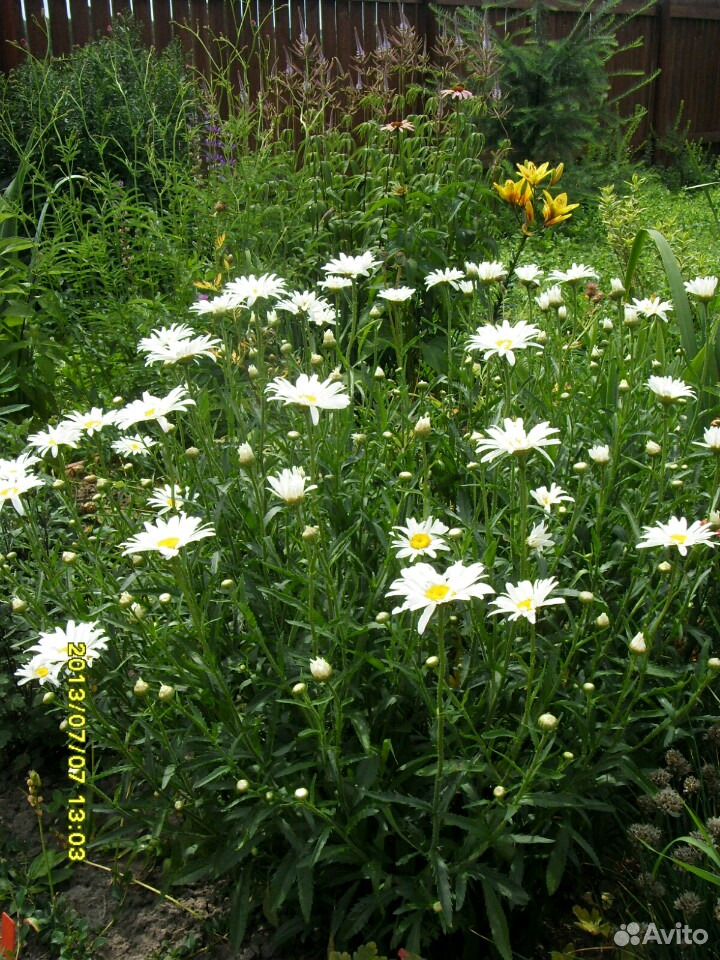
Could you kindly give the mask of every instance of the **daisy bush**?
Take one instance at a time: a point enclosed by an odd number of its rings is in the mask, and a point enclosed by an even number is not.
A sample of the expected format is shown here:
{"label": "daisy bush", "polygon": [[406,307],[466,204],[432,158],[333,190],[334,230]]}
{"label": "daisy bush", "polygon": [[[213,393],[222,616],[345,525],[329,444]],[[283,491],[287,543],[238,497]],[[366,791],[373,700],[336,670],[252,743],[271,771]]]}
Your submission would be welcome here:
{"label": "daisy bush", "polygon": [[[617,789],[636,782],[643,758],[715,710],[720,452],[716,405],[701,405],[697,368],[688,368],[666,291],[644,291],[578,262],[551,271],[532,258],[535,238],[568,220],[576,206],[558,186],[563,167],[526,162],[496,190],[518,227],[505,259],[449,262],[419,278],[385,262],[380,247],[338,249],[333,257],[239,271],[183,316],[170,316],[137,343],[142,390],[28,429],[24,444],[0,463],[4,590],[14,599],[12,636],[19,660],[16,677],[60,720],[67,705],[63,652],[70,639],[85,636],[92,652],[87,709],[95,809],[89,852],[96,861],[141,849],[162,866],[168,885],[207,879],[229,882],[233,939],[262,914],[282,942],[302,937],[344,945],[372,936],[417,952],[455,931],[480,931],[503,957],[512,957],[510,921],[528,902],[556,892],[566,873],[599,859],[593,823],[611,812]],[[703,323],[717,329],[709,277],[690,285]],[[585,294],[590,280],[603,296]]]}

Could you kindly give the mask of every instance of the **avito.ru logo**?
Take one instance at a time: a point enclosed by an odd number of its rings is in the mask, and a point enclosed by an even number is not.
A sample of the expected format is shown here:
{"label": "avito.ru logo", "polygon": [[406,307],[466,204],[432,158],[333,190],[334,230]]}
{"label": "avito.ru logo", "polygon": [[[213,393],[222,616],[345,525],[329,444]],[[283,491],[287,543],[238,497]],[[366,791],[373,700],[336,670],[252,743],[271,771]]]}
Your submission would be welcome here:
{"label": "avito.ru logo", "polygon": [[622,947],[630,945],[634,946],[651,944],[668,945],[672,944],[683,945],[705,945],[710,937],[705,929],[693,929],[678,922],[671,928],[667,929],[657,927],[655,923],[649,923],[643,930],[638,922],[631,922],[627,924],[621,924],[619,928],[614,934],[613,939],[615,944]]}

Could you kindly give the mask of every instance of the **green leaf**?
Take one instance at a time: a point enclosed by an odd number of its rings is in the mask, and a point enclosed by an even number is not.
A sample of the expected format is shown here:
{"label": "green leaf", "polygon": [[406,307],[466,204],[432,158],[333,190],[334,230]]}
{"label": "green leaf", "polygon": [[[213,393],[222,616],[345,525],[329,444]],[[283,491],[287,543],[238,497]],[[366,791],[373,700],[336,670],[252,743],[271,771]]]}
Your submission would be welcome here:
{"label": "green leaf", "polygon": [[31,880],[36,880],[49,874],[55,867],[66,859],[66,853],[54,850],[47,850],[39,855],[33,860],[28,868],[27,876]]}
{"label": "green leaf", "polygon": [[311,866],[298,866],[296,873],[297,879],[298,896],[303,917],[308,924],[311,918],[314,889],[313,870]]}
{"label": "green leaf", "polygon": [[514,960],[510,943],[507,921],[504,911],[491,883],[483,878],[482,883],[486,908],[494,943],[503,959],[504,960]]}
{"label": "green leaf", "polygon": [[558,888],[565,870],[569,845],[570,835],[567,830],[561,829],[559,833],[554,847],[548,859],[546,871],[546,884],[549,895],[553,895]]}

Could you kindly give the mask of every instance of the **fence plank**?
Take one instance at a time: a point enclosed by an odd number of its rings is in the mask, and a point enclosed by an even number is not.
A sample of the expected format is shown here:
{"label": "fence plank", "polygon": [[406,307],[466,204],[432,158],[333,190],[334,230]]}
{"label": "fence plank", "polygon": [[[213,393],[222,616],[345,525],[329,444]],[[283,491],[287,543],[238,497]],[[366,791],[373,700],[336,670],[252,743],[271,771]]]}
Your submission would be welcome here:
{"label": "fence plank", "polygon": [[92,28],[92,35],[95,37],[107,35],[111,22],[110,5],[108,0],[91,0]]}
{"label": "fence plank", "polygon": [[3,27],[0,45],[0,65],[4,71],[9,71],[24,61],[26,55],[23,51],[12,45],[14,43],[20,43],[25,41],[24,27],[20,5],[20,0],[7,0],[3,13],[2,25]]}
{"label": "fence plank", "polygon": [[87,0],[70,0],[71,24],[71,33],[73,45],[80,46],[84,45],[89,41],[91,34],[91,29],[89,9]]}
{"label": "fence plank", "polygon": [[42,0],[25,0],[26,22],[27,35],[29,50],[35,57],[42,58],[47,55],[49,26],[46,19]]}
{"label": "fence plank", "polygon": [[170,7],[169,0],[152,0],[154,13],[154,38],[156,47],[159,49],[166,47],[170,42],[172,38]]}
{"label": "fence plank", "polygon": [[140,22],[142,29],[143,41],[147,47],[153,46],[153,35],[151,11],[151,0],[133,0],[133,10],[135,19]]}
{"label": "fence plank", "polygon": [[51,49],[54,56],[62,56],[68,54],[71,48],[70,27],[65,0],[50,0],[48,5],[50,18]]}

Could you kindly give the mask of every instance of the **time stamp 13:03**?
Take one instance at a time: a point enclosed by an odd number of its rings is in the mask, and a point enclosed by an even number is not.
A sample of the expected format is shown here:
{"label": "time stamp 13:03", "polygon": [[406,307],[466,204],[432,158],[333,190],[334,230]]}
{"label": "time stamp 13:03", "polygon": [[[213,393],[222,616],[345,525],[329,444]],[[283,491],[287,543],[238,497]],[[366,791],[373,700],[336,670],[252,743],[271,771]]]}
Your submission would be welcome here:
{"label": "time stamp 13:03", "polygon": [[86,645],[82,643],[69,643],[68,648],[67,676],[68,690],[68,712],[66,729],[68,734],[68,778],[76,787],[75,795],[69,798],[67,816],[68,828],[69,860],[74,861],[83,861],[86,857],[86,826],[87,818],[86,795],[83,788],[86,783],[87,767],[86,761],[87,727],[86,698],[87,694],[86,671]]}

